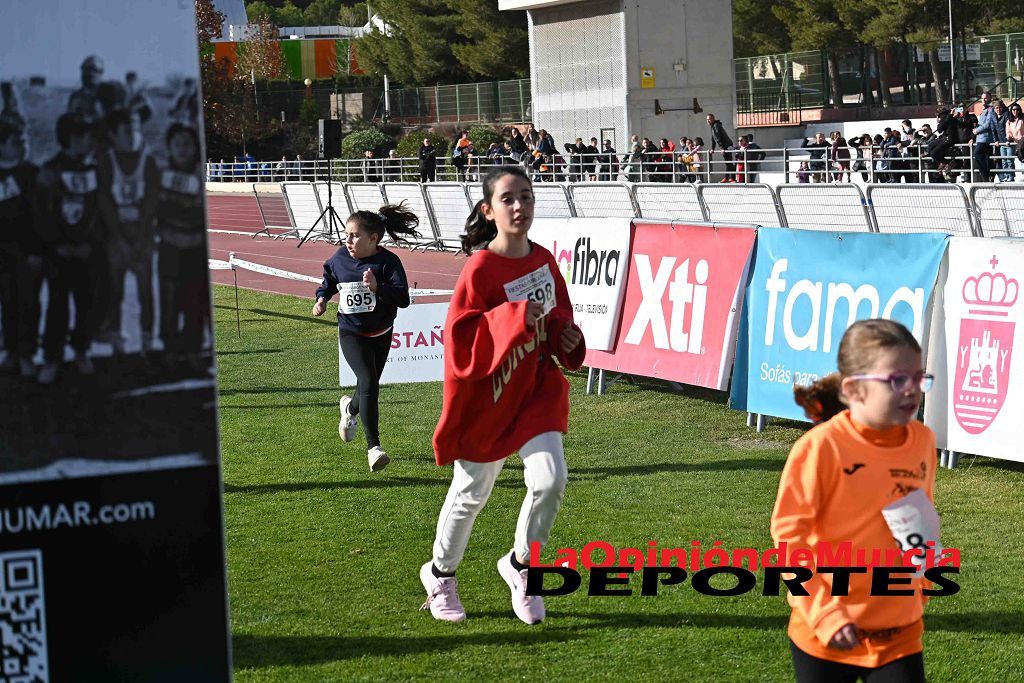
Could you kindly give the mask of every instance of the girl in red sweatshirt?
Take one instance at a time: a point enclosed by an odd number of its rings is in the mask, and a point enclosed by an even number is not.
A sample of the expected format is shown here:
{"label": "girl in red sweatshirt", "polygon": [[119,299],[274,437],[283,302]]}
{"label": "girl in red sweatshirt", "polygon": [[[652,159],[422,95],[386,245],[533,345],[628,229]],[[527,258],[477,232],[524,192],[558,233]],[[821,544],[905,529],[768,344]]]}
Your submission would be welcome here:
{"label": "girl in red sweatshirt", "polygon": [[443,410],[432,441],[439,466],[454,463],[453,480],[439,517],[432,559],[421,567],[420,578],[427,592],[426,608],[439,620],[460,621],[467,617],[457,594],[456,570],[462,559],[475,518],[487,500],[507,457],[517,450],[523,462],[527,493],[520,512],[512,550],[498,561],[498,571],[510,588],[514,613],[528,625],[544,620],[543,598],[525,595],[527,561],[532,543],[546,543],[562,500],[567,474],[561,439],[568,424],[569,386],[558,365],[574,371],[582,365],[586,349],[581,331],[575,326],[567,290],[551,252],[527,240],[535,207],[531,182],[519,166],[504,166],[493,171],[483,180],[483,198],[468,219],[462,247],[470,256],[456,285],[445,327],[445,368]]}
{"label": "girl in red sweatshirt", "polygon": [[[795,443],[784,468],[771,521],[771,533],[776,544],[787,542],[789,553],[798,548],[816,549],[819,543],[830,543],[833,549],[845,541],[867,553],[892,549],[897,545],[881,509],[919,488],[932,501],[936,466],[935,435],[916,418],[923,394],[931,385],[933,377],[922,370],[921,348],[908,329],[893,321],[878,319],[856,322],[845,332],[838,351],[838,371],[808,387],[796,387],[796,400],[817,425]],[[871,569],[866,573],[850,575],[848,596],[832,596],[832,574],[816,573],[805,585],[808,596],[789,596],[792,612],[788,630],[797,682],[865,681],[870,682],[924,682],[923,648],[923,579],[917,578],[901,589],[914,588],[914,596],[871,596]]]}

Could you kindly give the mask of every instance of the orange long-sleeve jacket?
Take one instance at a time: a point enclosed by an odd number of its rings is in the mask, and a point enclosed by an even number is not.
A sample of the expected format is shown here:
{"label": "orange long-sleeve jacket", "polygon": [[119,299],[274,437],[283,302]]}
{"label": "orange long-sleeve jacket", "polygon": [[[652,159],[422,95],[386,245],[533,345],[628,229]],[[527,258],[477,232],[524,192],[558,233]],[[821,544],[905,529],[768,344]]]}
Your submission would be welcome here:
{"label": "orange long-sleeve jacket", "polygon": [[[816,552],[819,543],[828,543],[835,549],[848,540],[852,547],[851,564],[858,564],[858,550],[863,551],[867,562],[898,547],[881,511],[886,505],[921,487],[933,499],[936,464],[935,437],[931,430],[918,421],[883,431],[873,430],[853,421],[848,410],[807,432],[794,444],[783,471],[771,523],[771,533],[776,545],[786,541],[790,555],[798,547]],[[817,658],[874,668],[922,650],[924,580],[919,578],[897,588],[915,590],[914,596],[870,596],[871,572],[851,575],[848,596],[831,596],[833,576],[815,573],[805,585],[809,596],[789,596],[792,613],[787,633],[798,648]],[[838,630],[851,621],[856,626],[862,644],[845,651],[826,646]]]}

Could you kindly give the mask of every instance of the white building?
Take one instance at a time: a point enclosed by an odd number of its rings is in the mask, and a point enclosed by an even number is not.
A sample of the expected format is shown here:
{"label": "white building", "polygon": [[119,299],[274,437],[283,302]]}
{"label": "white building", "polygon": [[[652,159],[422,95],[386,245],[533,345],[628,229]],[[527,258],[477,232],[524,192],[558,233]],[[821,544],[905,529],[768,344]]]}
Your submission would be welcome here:
{"label": "white building", "polygon": [[[548,129],[560,146],[578,137],[610,139],[620,152],[628,151],[628,138],[633,134],[654,139],[702,136],[710,144],[705,116],[713,113],[732,131],[735,106],[731,0],[517,0],[499,0],[499,10],[527,10],[529,19],[530,69],[532,88],[532,117],[537,127]],[[654,113],[656,99],[665,113],[659,116]],[[695,102],[701,111],[694,112]]]}

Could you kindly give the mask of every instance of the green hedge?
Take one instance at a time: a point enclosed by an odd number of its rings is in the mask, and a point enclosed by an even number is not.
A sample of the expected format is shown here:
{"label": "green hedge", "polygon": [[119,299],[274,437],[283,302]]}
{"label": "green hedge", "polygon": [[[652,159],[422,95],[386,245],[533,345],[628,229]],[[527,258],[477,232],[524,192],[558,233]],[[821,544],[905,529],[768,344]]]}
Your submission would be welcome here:
{"label": "green hedge", "polygon": [[442,136],[433,132],[415,131],[399,141],[396,148],[400,158],[414,158],[418,157],[418,151],[422,145],[423,138],[428,138],[436,149],[438,159],[442,159],[446,157],[449,145],[449,141]]}
{"label": "green hedge", "polygon": [[375,157],[384,157],[393,146],[393,139],[379,130],[371,128],[349,134],[343,140],[341,146],[341,157],[345,159],[355,159],[362,158],[367,150],[372,150]]}

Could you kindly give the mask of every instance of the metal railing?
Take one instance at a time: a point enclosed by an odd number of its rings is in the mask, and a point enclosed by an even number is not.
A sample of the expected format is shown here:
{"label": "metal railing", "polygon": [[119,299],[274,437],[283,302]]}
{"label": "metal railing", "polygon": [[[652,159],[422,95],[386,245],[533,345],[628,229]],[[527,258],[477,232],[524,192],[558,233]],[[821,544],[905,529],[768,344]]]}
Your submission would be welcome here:
{"label": "metal railing", "polygon": [[778,183],[838,184],[856,182],[863,184],[888,183],[934,184],[1024,180],[1024,166],[1017,158],[1015,143],[994,143],[988,146],[989,173],[984,177],[979,167],[980,153],[970,144],[955,145],[947,155],[932,157],[925,144],[915,143],[905,146],[840,147],[835,156],[829,147],[816,150],[800,147],[714,150],[654,151],[637,154],[560,154],[543,157],[469,155],[459,166],[450,159],[437,159],[432,171],[421,168],[418,158],[376,158],[270,162],[207,163],[207,179],[212,182],[232,182],[263,183],[335,180],[341,182],[479,182],[490,169],[504,165],[522,165],[536,182],[582,183],[591,182],[668,183],[675,184],[721,182],[756,183],[767,177]]}
{"label": "metal railing", "polygon": [[[778,185],[752,184],[583,183],[539,183],[534,185],[536,217],[608,217],[707,222],[816,230],[900,233],[928,231],[957,235],[1024,238],[1024,183],[977,184],[873,184],[863,187],[846,183]],[[447,182],[333,183],[336,211],[376,210],[382,203],[403,201],[420,216],[422,237],[413,243],[420,248],[457,249],[470,208],[483,197],[480,184]],[[276,197],[270,184],[254,183],[251,187],[266,226],[257,233],[279,238],[306,235],[327,205],[326,182],[289,182],[279,184]],[[337,240],[337,235],[317,234],[313,239]]]}

